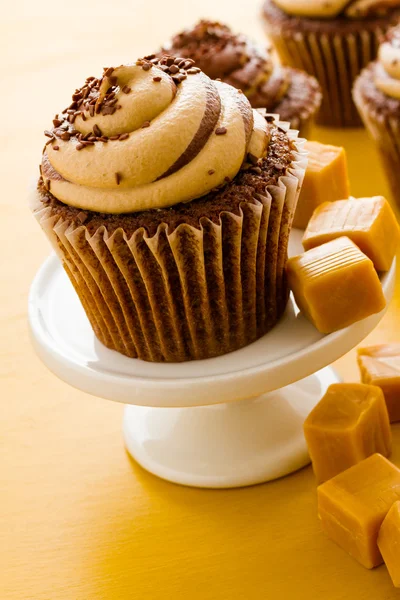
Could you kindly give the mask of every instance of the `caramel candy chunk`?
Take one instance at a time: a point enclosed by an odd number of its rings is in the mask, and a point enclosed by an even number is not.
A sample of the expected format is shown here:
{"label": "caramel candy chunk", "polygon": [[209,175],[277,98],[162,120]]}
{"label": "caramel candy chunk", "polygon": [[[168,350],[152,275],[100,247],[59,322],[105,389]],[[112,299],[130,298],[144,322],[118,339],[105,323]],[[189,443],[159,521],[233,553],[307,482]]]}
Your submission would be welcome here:
{"label": "caramel candy chunk", "polygon": [[377,544],[378,534],[383,521],[393,504],[400,499],[400,470],[395,465],[379,454],[374,454],[331,479],[318,487],[318,510],[322,528],[329,537],[364,566],[369,569],[381,564],[383,560]]}
{"label": "caramel candy chunk", "polygon": [[325,202],[316,208],[309,222],[303,238],[303,244],[305,251],[344,235],[348,237],[373,261],[375,268],[379,271],[387,271],[390,267],[400,242],[400,228],[393,211],[386,199],[380,195],[375,197],[343,200],[332,202]]}
{"label": "caramel candy chunk", "polygon": [[316,207],[326,201],[330,202],[343,199],[348,198],[350,194],[346,153],[344,148],[335,146],[322,144],[314,141],[307,141],[304,147],[308,152],[308,164],[295,215],[293,226],[301,229],[305,229]]}
{"label": "caramel candy chunk", "polygon": [[358,364],[360,369],[362,382],[379,386],[383,391],[389,415],[390,421],[393,422],[400,421],[400,343],[392,343],[372,346],[358,349]]}
{"label": "caramel candy chunk", "polygon": [[304,431],[314,471],[318,482],[322,483],[377,452],[387,456],[391,453],[391,432],[388,414],[382,390],[373,385],[340,383],[331,385],[319,403],[312,411],[304,423]]}
{"label": "caramel candy chunk", "polygon": [[378,537],[378,546],[395,587],[400,587],[400,501],[398,501],[392,506],[382,524]]}
{"label": "caramel candy chunk", "polygon": [[293,292],[297,304],[300,309],[321,333],[329,333],[348,326],[384,309],[386,303],[379,278],[371,261],[348,237],[341,237],[312,249],[298,256],[289,259],[287,269],[289,285]]}

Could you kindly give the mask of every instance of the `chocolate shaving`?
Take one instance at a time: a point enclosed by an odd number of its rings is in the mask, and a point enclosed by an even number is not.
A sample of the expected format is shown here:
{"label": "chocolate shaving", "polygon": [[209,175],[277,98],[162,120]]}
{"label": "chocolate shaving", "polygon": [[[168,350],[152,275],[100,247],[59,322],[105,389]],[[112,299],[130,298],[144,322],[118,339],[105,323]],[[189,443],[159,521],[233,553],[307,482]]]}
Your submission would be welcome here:
{"label": "chocolate shaving", "polygon": [[114,106],[105,106],[101,111],[103,115],[111,115],[115,113],[116,109]]}

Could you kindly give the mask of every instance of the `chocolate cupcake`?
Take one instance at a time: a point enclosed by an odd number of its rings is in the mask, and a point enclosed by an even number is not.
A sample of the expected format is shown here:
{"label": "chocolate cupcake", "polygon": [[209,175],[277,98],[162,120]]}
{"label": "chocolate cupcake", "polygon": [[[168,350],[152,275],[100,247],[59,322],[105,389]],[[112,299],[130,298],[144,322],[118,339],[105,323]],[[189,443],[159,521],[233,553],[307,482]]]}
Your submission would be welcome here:
{"label": "chocolate cupcake", "polygon": [[353,102],[351,93],[353,82],[362,69],[371,61],[376,59],[380,36],[400,20],[400,6],[398,0],[315,0],[266,0],[263,9],[263,18],[268,36],[275,46],[283,64],[302,69],[315,76],[322,86],[323,100],[318,119],[320,124],[338,127],[349,127],[361,125],[361,121]]}
{"label": "chocolate cupcake", "polygon": [[176,362],[222,355],[252,342],[272,328],[285,310],[288,298],[285,270],[289,232],[305,169],[305,154],[296,134],[269,116],[252,109],[245,95],[225,83],[212,81],[189,61],[167,57],[159,59],[152,55],[131,65],[106,69],[101,79],[88,78],[82,88],[76,90],[68,108],[55,117],[43,154],[39,183],[32,202],[34,214],[56,250],[86,312],[96,336],[105,346],[128,356],[151,361]]}
{"label": "chocolate cupcake", "polygon": [[301,136],[308,137],[309,131],[321,104],[321,96],[320,87],[315,78],[299,70],[274,64],[271,53],[272,47],[263,49],[241,34],[235,35],[227,26],[217,22],[202,20],[191,29],[186,30],[174,36],[171,41],[160,51],[159,55],[167,53],[174,56],[180,56],[195,60],[197,66],[212,79],[219,79],[243,91],[248,98],[253,108],[265,108],[271,112],[279,114],[281,121],[288,121],[293,129],[299,130]]}
{"label": "chocolate cupcake", "polygon": [[379,150],[384,168],[390,184],[393,197],[400,209],[400,25],[387,33],[379,49],[378,60],[372,63],[364,69],[354,84],[353,95],[355,103],[364,122],[366,127],[376,142]]}

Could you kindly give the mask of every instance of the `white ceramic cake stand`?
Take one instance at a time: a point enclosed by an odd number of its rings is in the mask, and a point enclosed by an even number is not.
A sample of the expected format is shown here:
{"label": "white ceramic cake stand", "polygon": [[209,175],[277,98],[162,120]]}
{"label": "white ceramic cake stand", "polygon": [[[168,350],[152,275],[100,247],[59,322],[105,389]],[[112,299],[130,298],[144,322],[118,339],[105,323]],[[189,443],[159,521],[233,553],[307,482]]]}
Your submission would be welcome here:
{"label": "white ceramic cake stand", "polygon": [[[325,367],[354,347],[375,328],[384,313],[374,315],[347,328],[327,336],[320,334],[299,312],[292,298],[280,323],[267,335],[245,348],[224,356],[206,360],[171,364],[150,363],[126,357],[104,347],[95,337],[76,294],[56,256],[50,256],[42,266],[32,285],[29,302],[29,317],[33,341],[38,355],[52,372],[69,384],[91,394],[127,404],[123,425],[126,447],[134,459],[147,470],[170,481],[193,486],[219,488],[243,486],[268,481],[297,470],[309,461],[302,428],[304,420],[331,383],[339,380],[333,368]],[[395,267],[393,263],[391,270],[381,278],[388,304],[394,291]],[[301,231],[294,230],[291,236],[290,255],[301,252]]]}

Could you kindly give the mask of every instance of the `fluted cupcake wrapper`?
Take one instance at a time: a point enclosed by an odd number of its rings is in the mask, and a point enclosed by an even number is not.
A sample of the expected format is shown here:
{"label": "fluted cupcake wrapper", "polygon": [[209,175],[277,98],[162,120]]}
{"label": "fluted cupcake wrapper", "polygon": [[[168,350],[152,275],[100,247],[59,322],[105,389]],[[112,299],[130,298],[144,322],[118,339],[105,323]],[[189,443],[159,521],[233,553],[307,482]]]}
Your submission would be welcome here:
{"label": "fluted cupcake wrapper", "polygon": [[400,121],[394,118],[386,116],[365,102],[359,90],[356,82],[353,91],[353,97],[361,118],[364,123],[366,128],[376,143],[377,147],[385,173],[389,182],[393,198],[399,211],[400,209]]}
{"label": "fluted cupcake wrapper", "polygon": [[275,25],[265,24],[266,30],[284,64],[302,69],[316,77],[321,86],[323,95],[321,108],[317,116],[317,123],[324,125],[336,127],[354,127],[362,124],[352,98],[352,88],[354,81],[361,70],[376,58],[380,39],[384,32],[383,28],[377,28],[371,31],[365,30],[350,34],[331,34],[314,32],[293,32],[289,30],[282,32]]}
{"label": "fluted cupcake wrapper", "polygon": [[[220,355],[239,348],[255,340],[274,326],[284,310],[288,299],[285,271],[289,234],[306,164],[305,154],[299,141],[291,167],[275,186],[267,187],[265,195],[254,197],[254,203],[241,203],[239,214],[222,211],[217,224],[203,216],[197,228],[183,223],[169,233],[167,223],[161,223],[152,238],[141,227],[130,238],[121,228],[110,234],[103,225],[91,235],[84,224],[64,220],[37,199],[33,212],[60,258],[85,310],[96,336],[106,346],[128,356],[151,361],[177,362]],[[298,133],[290,131],[289,136],[295,139]]]}

